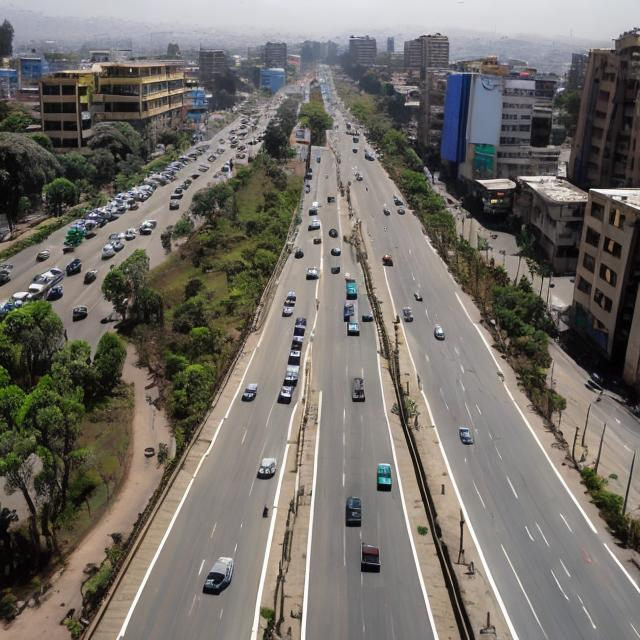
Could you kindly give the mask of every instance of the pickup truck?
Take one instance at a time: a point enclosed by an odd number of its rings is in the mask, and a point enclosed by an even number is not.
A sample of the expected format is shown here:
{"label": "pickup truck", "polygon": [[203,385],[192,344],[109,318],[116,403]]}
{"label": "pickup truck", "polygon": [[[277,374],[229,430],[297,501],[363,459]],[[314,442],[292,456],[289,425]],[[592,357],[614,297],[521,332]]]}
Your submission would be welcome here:
{"label": "pickup truck", "polygon": [[380,572],[381,567],[379,547],[363,543],[361,545],[361,571],[366,572]]}

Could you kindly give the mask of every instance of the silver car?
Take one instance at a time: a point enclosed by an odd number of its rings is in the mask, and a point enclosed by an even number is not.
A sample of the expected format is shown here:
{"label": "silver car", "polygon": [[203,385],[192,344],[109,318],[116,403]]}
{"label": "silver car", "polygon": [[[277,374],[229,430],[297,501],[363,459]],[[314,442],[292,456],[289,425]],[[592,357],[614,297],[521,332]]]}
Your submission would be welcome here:
{"label": "silver car", "polygon": [[203,587],[203,593],[209,593],[218,594],[230,584],[233,576],[234,568],[234,562],[233,558],[227,557],[219,557],[216,561],[207,575]]}

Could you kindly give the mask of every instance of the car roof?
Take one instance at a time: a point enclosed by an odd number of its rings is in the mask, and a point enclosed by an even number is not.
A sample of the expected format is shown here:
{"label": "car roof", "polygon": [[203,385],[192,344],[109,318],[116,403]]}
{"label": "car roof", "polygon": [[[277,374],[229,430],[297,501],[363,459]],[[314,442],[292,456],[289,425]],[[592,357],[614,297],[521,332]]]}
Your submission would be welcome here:
{"label": "car roof", "polygon": [[224,572],[229,567],[233,565],[233,558],[227,557],[219,557],[215,562],[212,567],[210,572]]}
{"label": "car roof", "polygon": [[258,386],[258,384],[256,383],[251,383],[247,385],[246,389],[249,390],[257,390]]}
{"label": "car roof", "polygon": [[378,466],[378,470],[384,470],[392,468],[390,467],[392,466],[388,463],[378,463],[377,468]]}
{"label": "car roof", "polygon": [[270,457],[268,458],[263,458],[261,462],[261,466],[268,466],[275,465],[276,463],[276,458]]}

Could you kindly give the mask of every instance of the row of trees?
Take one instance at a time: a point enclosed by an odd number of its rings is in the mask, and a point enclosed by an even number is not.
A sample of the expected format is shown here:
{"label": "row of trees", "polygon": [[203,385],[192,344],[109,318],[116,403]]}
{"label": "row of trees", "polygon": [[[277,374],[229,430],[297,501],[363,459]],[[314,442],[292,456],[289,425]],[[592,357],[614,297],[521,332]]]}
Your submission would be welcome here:
{"label": "row of trees", "polygon": [[[0,324],[0,474],[5,480],[5,491],[20,493],[28,509],[28,520],[24,527],[0,529],[0,586],[7,586],[23,580],[43,566],[51,555],[60,551],[58,531],[72,521],[79,505],[96,489],[95,474],[89,474],[94,459],[91,449],[78,446],[81,422],[86,412],[96,401],[109,395],[119,383],[126,353],[122,340],[111,332],[102,337],[92,359],[90,344],[80,340],[66,342],[63,324],[47,302],[38,301],[9,313]],[[3,522],[15,520],[15,514],[5,510]]]}
{"label": "row of trees", "polygon": [[291,152],[289,138],[298,118],[298,109],[299,101],[290,97],[285,99],[278,109],[276,117],[271,120],[266,128],[263,143],[263,147],[270,156],[277,160],[284,160],[289,157]]}

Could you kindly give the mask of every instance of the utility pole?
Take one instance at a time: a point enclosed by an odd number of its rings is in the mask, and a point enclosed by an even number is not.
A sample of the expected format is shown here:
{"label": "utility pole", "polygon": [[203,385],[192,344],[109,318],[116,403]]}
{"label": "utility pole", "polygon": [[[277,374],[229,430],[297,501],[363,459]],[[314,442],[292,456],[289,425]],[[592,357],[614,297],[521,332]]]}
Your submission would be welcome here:
{"label": "utility pole", "polygon": [[465,522],[463,513],[461,508],[460,510],[460,539],[458,559],[458,564],[464,561],[464,547],[463,543],[464,537],[464,526]]}
{"label": "utility pole", "polygon": [[588,407],[587,416],[586,414],[585,424],[583,432],[581,442],[581,444],[584,448],[585,444],[585,440],[587,429],[590,411],[593,402],[591,402]]}
{"label": "utility pole", "polygon": [[602,449],[605,433],[607,426],[605,422],[602,432],[599,444],[599,446],[594,469],[594,470],[597,475],[600,459]]}
{"label": "utility pole", "polygon": [[575,450],[577,439],[579,429],[580,428],[576,426],[575,433],[573,441],[572,450],[572,459],[574,463],[575,465],[576,463],[575,454]]}
{"label": "utility pole", "polygon": [[625,495],[622,511],[623,516],[625,515],[630,487],[635,462],[636,454],[636,449],[634,452],[631,464]]}

